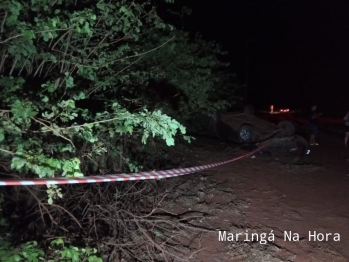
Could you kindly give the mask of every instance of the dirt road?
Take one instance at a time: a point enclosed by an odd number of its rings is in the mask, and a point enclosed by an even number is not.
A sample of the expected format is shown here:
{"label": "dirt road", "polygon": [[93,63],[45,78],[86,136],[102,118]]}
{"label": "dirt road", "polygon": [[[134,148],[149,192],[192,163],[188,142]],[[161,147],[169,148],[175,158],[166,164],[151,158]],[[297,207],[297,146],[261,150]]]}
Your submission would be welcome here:
{"label": "dirt road", "polygon": [[[258,156],[254,159],[249,158],[210,171],[202,176],[201,181],[196,182],[195,190],[191,189],[196,196],[192,201],[187,201],[181,208],[196,209],[209,213],[210,217],[201,221],[202,226],[221,230],[221,242],[219,238],[219,232],[209,233],[193,239],[194,246],[202,248],[193,261],[211,262],[228,261],[275,262],[280,261],[349,261],[349,189],[349,172],[348,167],[349,163],[345,161],[346,152],[341,139],[321,134],[318,141],[320,145],[313,148],[305,165],[285,165],[263,156]],[[206,143],[206,147],[194,147],[193,156],[197,163],[210,163],[228,158],[240,154],[218,142]],[[266,243],[262,243],[263,233],[272,238]],[[223,239],[223,230],[230,234],[231,239]],[[238,240],[232,239],[237,233],[241,233]],[[243,241],[252,237],[253,232],[255,241]],[[292,240],[285,238],[285,230]],[[329,237],[322,240],[322,234]],[[315,230],[317,238],[312,238]]]}

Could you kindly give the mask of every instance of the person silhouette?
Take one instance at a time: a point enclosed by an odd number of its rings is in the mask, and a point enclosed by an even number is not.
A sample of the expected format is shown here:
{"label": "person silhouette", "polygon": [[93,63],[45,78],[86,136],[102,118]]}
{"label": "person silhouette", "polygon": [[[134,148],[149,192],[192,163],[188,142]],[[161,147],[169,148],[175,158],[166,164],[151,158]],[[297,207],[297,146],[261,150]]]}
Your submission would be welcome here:
{"label": "person silhouette", "polygon": [[318,134],[319,130],[319,125],[318,118],[323,114],[321,113],[317,113],[317,107],[318,106],[314,105],[311,107],[311,111],[309,119],[310,131],[310,146],[319,145],[316,141],[316,135]]}

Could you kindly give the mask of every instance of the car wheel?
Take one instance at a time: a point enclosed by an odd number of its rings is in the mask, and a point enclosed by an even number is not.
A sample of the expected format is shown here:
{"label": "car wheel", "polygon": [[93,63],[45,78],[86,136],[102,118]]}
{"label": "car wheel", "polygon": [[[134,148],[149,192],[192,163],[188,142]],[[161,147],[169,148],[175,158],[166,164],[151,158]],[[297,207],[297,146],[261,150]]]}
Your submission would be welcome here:
{"label": "car wheel", "polygon": [[303,164],[306,156],[310,153],[309,146],[309,144],[306,139],[300,136],[296,136],[296,143],[299,148],[300,148],[299,153],[297,160],[298,165],[299,164]]}
{"label": "car wheel", "polygon": [[294,136],[292,139],[288,140],[280,141],[280,144],[273,150],[274,160],[278,161],[284,164],[304,164],[305,159],[308,154],[310,153],[309,146],[308,142],[302,137],[300,136]]}
{"label": "car wheel", "polygon": [[295,127],[294,126],[290,121],[285,120],[280,122],[277,125],[279,128],[283,130],[283,132],[281,132],[281,135],[284,136],[290,136],[294,135],[295,131]]}
{"label": "car wheel", "polygon": [[245,124],[246,125],[242,125],[239,130],[239,138],[240,142],[249,143],[249,142],[253,142],[254,136],[254,129],[251,125]]}

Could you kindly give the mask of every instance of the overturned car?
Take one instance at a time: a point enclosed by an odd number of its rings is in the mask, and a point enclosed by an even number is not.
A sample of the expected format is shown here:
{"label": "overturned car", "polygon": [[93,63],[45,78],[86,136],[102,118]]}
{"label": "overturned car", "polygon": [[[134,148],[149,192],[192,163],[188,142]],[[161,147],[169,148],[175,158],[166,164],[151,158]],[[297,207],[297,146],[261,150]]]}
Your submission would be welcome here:
{"label": "overturned car", "polygon": [[217,112],[215,116],[212,120],[212,124],[213,130],[216,136],[223,140],[251,147],[256,146],[262,142],[269,140],[267,147],[261,150],[271,155],[276,159],[282,162],[303,163],[306,155],[310,153],[308,142],[301,136],[295,134],[295,128],[293,124],[286,120],[280,121],[277,125],[257,117],[254,115],[254,111],[251,106],[246,107],[244,112]]}

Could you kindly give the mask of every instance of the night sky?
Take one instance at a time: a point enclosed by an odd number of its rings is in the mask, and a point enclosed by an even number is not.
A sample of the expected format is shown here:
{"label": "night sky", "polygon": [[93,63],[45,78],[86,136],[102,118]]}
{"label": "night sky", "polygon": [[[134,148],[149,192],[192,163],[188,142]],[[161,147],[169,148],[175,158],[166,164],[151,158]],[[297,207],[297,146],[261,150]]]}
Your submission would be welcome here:
{"label": "night sky", "polygon": [[[272,103],[279,106],[302,107],[315,103],[326,109],[338,107],[349,108],[349,1],[304,1],[276,1],[270,0],[266,1],[258,0],[253,1],[225,0],[175,0],[177,4],[166,6],[174,10],[180,10],[181,6],[185,5],[193,9],[192,14],[185,19],[184,24],[186,30],[193,32],[199,31],[208,40],[213,40],[221,44],[225,50],[229,51],[233,71],[237,73],[241,82],[245,82],[247,74],[248,95],[249,102],[257,106],[267,106]],[[165,21],[176,23],[176,18],[166,15]]]}

